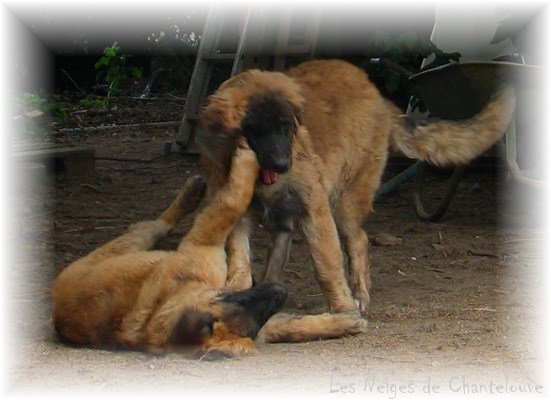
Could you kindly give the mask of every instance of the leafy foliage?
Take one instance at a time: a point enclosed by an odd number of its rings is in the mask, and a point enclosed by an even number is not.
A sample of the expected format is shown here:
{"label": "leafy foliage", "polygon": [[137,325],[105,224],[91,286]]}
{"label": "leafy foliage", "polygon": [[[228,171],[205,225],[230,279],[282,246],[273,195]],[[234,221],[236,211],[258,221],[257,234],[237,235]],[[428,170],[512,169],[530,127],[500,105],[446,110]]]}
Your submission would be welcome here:
{"label": "leafy foliage", "polygon": [[115,41],[111,46],[105,48],[103,54],[95,64],[95,68],[99,71],[96,77],[97,82],[104,81],[109,84],[108,96],[119,96],[123,94],[121,87],[121,82],[127,80],[132,76],[136,78],[142,78],[142,71],[137,68],[128,66],[127,63],[129,56],[120,53],[120,45]]}
{"label": "leafy foliage", "polygon": [[20,97],[16,99],[16,103],[21,110],[21,112],[25,112],[37,109],[45,113],[58,117],[62,117],[66,115],[66,110],[63,104],[62,104],[60,96],[55,95],[51,101],[35,93],[31,93],[25,92]]}

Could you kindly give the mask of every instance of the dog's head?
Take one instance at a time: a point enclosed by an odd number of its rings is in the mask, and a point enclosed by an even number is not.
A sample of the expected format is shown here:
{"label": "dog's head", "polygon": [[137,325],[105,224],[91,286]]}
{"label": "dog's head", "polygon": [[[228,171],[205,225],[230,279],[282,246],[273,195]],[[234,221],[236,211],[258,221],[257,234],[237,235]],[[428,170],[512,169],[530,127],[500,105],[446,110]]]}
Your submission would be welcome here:
{"label": "dog's head", "polygon": [[247,354],[254,351],[254,340],[260,330],[270,317],[281,310],[287,297],[287,289],[280,283],[264,283],[246,290],[223,293],[206,300],[203,304],[196,304],[193,309],[184,309],[169,338],[170,346],[174,348],[181,348],[194,351],[204,359],[215,359]]}
{"label": "dog's head", "polygon": [[289,101],[282,93],[276,92],[262,93],[251,97],[248,104],[247,110],[241,122],[241,133],[247,140],[251,148],[256,154],[261,169],[260,178],[262,183],[270,185],[277,182],[278,174],[287,172],[290,168],[292,163],[292,143],[294,135],[299,123],[299,111],[293,108]]}
{"label": "dog's head", "polygon": [[209,103],[201,114],[201,131],[198,137],[198,141],[203,156],[226,169],[235,145],[236,138],[242,136],[246,138],[250,146],[255,152],[261,168],[260,180],[265,184],[272,184],[276,182],[279,174],[287,172],[292,166],[292,142],[300,124],[300,116],[304,101],[299,87],[292,79],[281,73],[252,70],[239,75],[225,82],[209,99]]}

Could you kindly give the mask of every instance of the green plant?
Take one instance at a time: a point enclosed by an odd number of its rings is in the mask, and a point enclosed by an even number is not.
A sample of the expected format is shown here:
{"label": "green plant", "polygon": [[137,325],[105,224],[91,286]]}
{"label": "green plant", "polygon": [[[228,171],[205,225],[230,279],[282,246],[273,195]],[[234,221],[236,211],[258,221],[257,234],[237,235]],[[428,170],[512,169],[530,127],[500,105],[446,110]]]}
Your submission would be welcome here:
{"label": "green plant", "polygon": [[103,108],[107,107],[108,103],[107,99],[86,98],[81,100],[80,99],[80,104],[85,107],[94,108]]}
{"label": "green plant", "polygon": [[35,93],[31,93],[25,92],[16,100],[17,104],[22,112],[25,112],[36,109],[56,117],[62,117],[66,115],[66,110],[64,106],[61,101],[61,97],[58,95],[54,95],[53,100],[51,101]]}
{"label": "green plant", "polygon": [[103,54],[95,64],[95,68],[99,71],[95,79],[99,82],[103,80],[109,85],[108,93],[108,97],[113,96],[119,96],[124,93],[121,88],[121,82],[127,80],[131,76],[138,78],[142,77],[142,71],[137,68],[128,66],[127,63],[129,56],[120,53],[120,45],[115,41],[111,46],[105,48]]}

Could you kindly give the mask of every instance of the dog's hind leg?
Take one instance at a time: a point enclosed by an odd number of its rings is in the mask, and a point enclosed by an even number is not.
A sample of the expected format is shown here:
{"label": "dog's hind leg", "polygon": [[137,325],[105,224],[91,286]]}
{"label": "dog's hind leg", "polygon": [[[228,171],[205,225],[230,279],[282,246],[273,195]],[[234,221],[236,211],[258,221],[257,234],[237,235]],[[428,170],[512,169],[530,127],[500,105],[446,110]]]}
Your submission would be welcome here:
{"label": "dog's hind leg", "polygon": [[[348,256],[348,270],[349,284],[354,298],[362,312],[366,311],[370,301],[369,291],[371,287],[370,271],[368,253],[368,238],[362,227],[362,223],[365,217],[372,208],[375,190],[379,186],[382,173],[387,157],[366,157],[365,163],[359,170],[359,174],[342,193],[334,207],[335,215],[335,221],[343,242],[345,250]],[[382,142],[380,146],[386,144]]]}
{"label": "dog's hind leg", "polygon": [[354,299],[357,303],[358,308],[365,313],[370,302],[370,298],[369,291],[371,287],[370,272],[368,257],[368,239],[366,234],[360,225],[362,220],[363,215],[355,215],[353,205],[349,205],[346,201],[341,198],[336,209],[336,221],[348,258],[348,273],[349,283]]}
{"label": "dog's hind leg", "polygon": [[320,191],[313,191],[311,197],[317,201],[308,207],[308,213],[301,221],[301,229],[310,247],[315,269],[315,276],[326,297],[331,312],[338,312],[355,311],[357,308],[346,280],[343,262],[343,257],[338,236],[337,230],[325,192],[320,187]]}
{"label": "dog's hind leg", "polygon": [[284,269],[288,262],[290,257],[290,252],[292,245],[292,231],[284,230],[271,233],[272,241],[272,245],[269,251],[268,258],[268,264],[262,281],[282,282]]}
{"label": "dog's hind leg", "polygon": [[372,142],[372,151],[365,154],[362,165],[358,168],[358,174],[348,185],[335,204],[335,221],[343,242],[345,250],[348,255],[348,275],[353,296],[362,312],[366,312],[370,300],[369,291],[371,287],[371,281],[368,250],[369,244],[366,234],[362,227],[363,220],[372,209],[375,192],[381,181],[381,176],[386,163],[386,152],[387,142],[382,139]]}
{"label": "dog's hind leg", "polygon": [[263,338],[266,343],[295,342],[313,341],[313,340],[337,338],[346,335],[353,335],[365,333],[367,329],[368,322],[364,319],[356,312],[347,312],[343,313],[311,315],[296,315],[279,313],[270,318],[259,334],[259,339]]}
{"label": "dog's hind leg", "polygon": [[156,221],[161,221],[167,223],[172,228],[174,228],[182,218],[191,213],[197,208],[204,196],[206,189],[206,181],[200,175],[196,175],[189,178],[179,192],[176,198],[166,210],[158,217]]}
{"label": "dog's hind leg", "polygon": [[130,226],[127,231],[120,236],[100,247],[81,260],[91,265],[114,256],[146,250],[150,250],[159,240],[167,235],[184,216],[194,211],[199,204],[203,196],[206,186],[204,179],[198,175],[192,177],[187,180],[175,199],[171,204],[156,220],[139,222]]}

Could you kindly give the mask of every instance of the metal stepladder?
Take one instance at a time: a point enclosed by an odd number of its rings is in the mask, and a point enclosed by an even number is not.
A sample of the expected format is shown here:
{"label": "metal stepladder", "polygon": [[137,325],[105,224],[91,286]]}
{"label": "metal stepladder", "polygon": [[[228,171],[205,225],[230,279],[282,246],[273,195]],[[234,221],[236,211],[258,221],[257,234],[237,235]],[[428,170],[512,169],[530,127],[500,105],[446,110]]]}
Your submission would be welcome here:
{"label": "metal stepladder", "polygon": [[225,79],[251,67],[280,70],[284,69],[289,56],[298,56],[312,59],[318,34],[320,14],[315,12],[307,25],[301,18],[300,28],[294,23],[292,10],[271,10],[265,7],[251,7],[234,14],[216,6],[211,6],[206,19],[184,107],[183,117],[179,127],[176,142],[183,151],[196,154],[195,140],[199,111],[212,87],[214,69],[219,66],[232,66]]}

